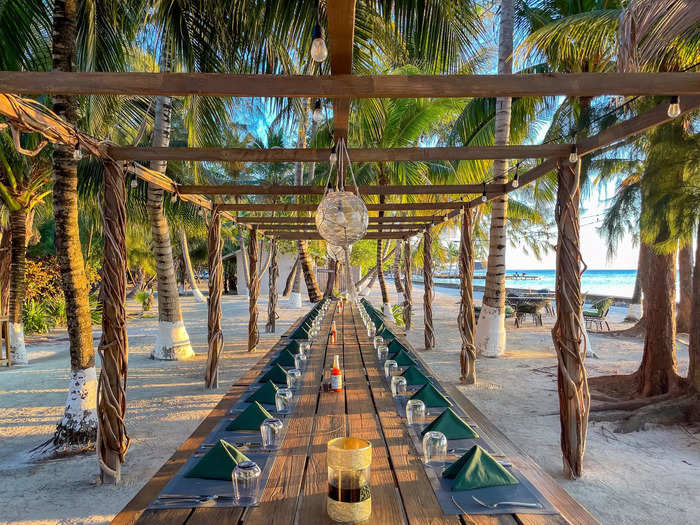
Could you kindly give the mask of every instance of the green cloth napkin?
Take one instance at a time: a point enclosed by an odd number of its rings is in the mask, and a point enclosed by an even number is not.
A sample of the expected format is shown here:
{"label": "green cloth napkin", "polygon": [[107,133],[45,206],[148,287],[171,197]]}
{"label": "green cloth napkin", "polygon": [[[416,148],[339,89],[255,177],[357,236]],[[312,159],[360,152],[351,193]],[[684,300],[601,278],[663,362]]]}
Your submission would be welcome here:
{"label": "green cloth napkin", "polygon": [[259,431],[261,425],[266,418],[272,417],[270,413],[255,400],[251,405],[238,415],[226,428],[227,431],[237,431],[242,430],[255,431]]}
{"label": "green cloth napkin", "polygon": [[267,381],[263,386],[258,389],[251,395],[245,400],[248,402],[252,402],[256,401],[261,403],[270,404],[275,404],[275,395],[278,389],[278,387],[271,381]]}
{"label": "green cloth napkin", "polygon": [[390,358],[396,361],[398,366],[402,367],[403,366],[417,366],[417,363],[403,350],[401,350],[395,354]]}
{"label": "green cloth napkin", "polygon": [[[284,368],[277,363],[275,363],[271,369],[258,381],[263,382],[271,381],[277,384],[287,384],[287,373]],[[272,402],[274,403],[274,398]]]}
{"label": "green cloth napkin", "polygon": [[518,480],[492,457],[488,452],[478,445],[477,444],[443,472],[442,476],[448,479],[454,479],[452,491],[463,491],[495,486],[500,486],[518,484]]}
{"label": "green cloth napkin", "polygon": [[224,440],[220,440],[184,477],[189,478],[198,478],[224,480],[231,480],[232,472],[237,464],[248,459],[245,455],[241,453],[238,449]]}
{"label": "green cloth napkin", "polygon": [[283,349],[278,356],[272,363],[279,365],[283,367],[289,367],[294,368],[295,364],[294,360],[294,356],[288,349]]}
{"label": "green cloth napkin", "polygon": [[392,360],[400,351],[407,352],[408,348],[401,344],[396,338],[388,345],[389,355]]}
{"label": "green cloth napkin", "polygon": [[396,336],[393,332],[391,332],[388,328],[384,327],[385,328],[382,328],[377,331],[377,335],[381,336],[385,341],[390,341],[395,340]]}
{"label": "green cloth napkin", "polygon": [[449,407],[423,430],[422,435],[429,431],[438,431],[443,433],[447,439],[470,439],[479,437],[477,433],[460,417]]}
{"label": "green cloth napkin", "polygon": [[430,383],[428,382],[410,398],[413,399],[418,399],[423,401],[426,407],[449,407],[452,403]]}
{"label": "green cloth napkin", "polygon": [[300,348],[300,344],[299,340],[293,340],[284,348],[293,355],[299,353]]}
{"label": "green cloth napkin", "polygon": [[406,380],[408,385],[425,385],[429,382],[425,375],[418,369],[414,366],[411,366],[403,372],[402,375]]}

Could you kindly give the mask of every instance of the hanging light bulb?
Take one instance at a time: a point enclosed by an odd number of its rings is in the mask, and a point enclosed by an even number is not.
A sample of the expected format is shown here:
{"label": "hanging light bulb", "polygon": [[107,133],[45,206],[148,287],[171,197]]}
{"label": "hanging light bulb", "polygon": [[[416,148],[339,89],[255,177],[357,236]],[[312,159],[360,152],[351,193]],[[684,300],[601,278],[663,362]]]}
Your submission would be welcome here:
{"label": "hanging light bulb", "polygon": [[319,63],[324,61],[328,57],[328,52],[322,29],[319,23],[317,21],[312,30],[312,35],[311,56],[314,61]]}
{"label": "hanging light bulb", "polygon": [[481,199],[483,203],[487,202],[486,188],[486,184],[484,181],[483,186],[483,191]]}
{"label": "hanging light bulb", "polygon": [[681,115],[681,111],[679,100],[679,96],[672,96],[668,109],[667,113],[670,118],[675,118]]}
{"label": "hanging light bulb", "polygon": [[131,188],[137,188],[138,184],[138,181],[136,177],[133,177],[130,184],[131,186]]}
{"label": "hanging light bulb", "polygon": [[578,155],[577,146],[575,143],[572,147],[572,148],[571,152],[569,156],[569,162],[573,164],[578,162]]}
{"label": "hanging light bulb", "polygon": [[176,194],[172,194],[170,200],[173,204],[177,202],[177,196]]}
{"label": "hanging light bulb", "polygon": [[79,161],[83,158],[82,152],[80,148],[80,142],[76,143],[75,148],[73,154],[73,159],[77,161]]}
{"label": "hanging light bulb", "polygon": [[517,164],[516,165],[516,172],[514,177],[512,181],[512,186],[513,188],[517,188],[519,187],[518,174],[519,163]]}
{"label": "hanging light bulb", "polygon": [[312,118],[313,122],[317,123],[321,122],[323,118],[322,105],[320,100],[317,100],[315,104],[314,109],[312,114]]}
{"label": "hanging light bulb", "polygon": [[332,164],[334,164],[337,162],[338,158],[336,151],[336,147],[337,146],[333,145],[329,158],[329,162]]}

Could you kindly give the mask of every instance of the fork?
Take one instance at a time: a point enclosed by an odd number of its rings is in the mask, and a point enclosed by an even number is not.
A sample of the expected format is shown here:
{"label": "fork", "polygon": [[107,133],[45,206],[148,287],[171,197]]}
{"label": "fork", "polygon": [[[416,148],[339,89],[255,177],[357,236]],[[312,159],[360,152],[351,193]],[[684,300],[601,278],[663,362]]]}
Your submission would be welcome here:
{"label": "fork", "polygon": [[538,503],[519,502],[513,501],[504,501],[491,504],[482,501],[473,495],[472,498],[473,500],[484,507],[491,509],[495,509],[502,506],[516,506],[532,508],[542,508],[542,504]]}

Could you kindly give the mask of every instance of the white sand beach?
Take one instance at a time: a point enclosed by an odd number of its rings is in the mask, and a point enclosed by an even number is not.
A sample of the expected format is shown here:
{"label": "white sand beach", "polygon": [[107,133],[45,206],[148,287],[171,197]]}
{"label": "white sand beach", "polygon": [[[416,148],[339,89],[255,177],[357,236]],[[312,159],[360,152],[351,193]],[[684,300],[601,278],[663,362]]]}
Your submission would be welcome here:
{"label": "white sand beach", "polygon": [[[202,390],[206,351],[206,305],[183,296],[183,314],[197,358],[186,362],[161,362],[148,359],[156,328],[155,318],[128,320],[130,342],[127,426],[132,441],[123,470],[123,482],[117,486],[100,486],[94,454],[34,463],[28,460],[27,451],[50,437],[64,407],[69,371],[68,343],[65,331],[55,331],[47,337],[27,337],[30,366],[0,369],[0,524],[57,524],[108,523],[172,454],[232,384],[263,355],[290,323],[310,307],[306,302],[301,310],[287,309],[287,300],[280,300],[278,335],[261,333],[260,350],[252,355],[245,351],[248,316],[246,296],[223,297],[223,322],[226,344],[220,371],[220,389],[213,393]],[[554,320],[546,318],[544,327],[525,326],[518,329],[508,324],[508,352],[504,358],[478,360],[476,385],[459,387],[507,436],[534,459],[602,522],[608,524],[682,524],[696,522],[700,501],[700,428],[654,428],[630,434],[615,434],[611,423],[590,423],[584,477],[576,482],[562,479],[557,408],[555,356],[549,331]],[[456,326],[458,291],[438,288],[434,305],[437,350],[423,355],[445,383],[458,381],[460,339]],[[589,375],[632,372],[641,360],[642,340],[590,334],[598,359],[587,359]],[[408,337],[418,350],[423,346],[422,319],[422,287],[414,287],[415,328]],[[678,344],[678,370],[685,375],[688,361],[686,345]],[[260,297],[261,328],[267,316],[266,296]],[[611,318],[618,327],[624,310],[613,308]],[[369,298],[377,305],[377,288]],[[139,311],[134,303],[129,312]]]}

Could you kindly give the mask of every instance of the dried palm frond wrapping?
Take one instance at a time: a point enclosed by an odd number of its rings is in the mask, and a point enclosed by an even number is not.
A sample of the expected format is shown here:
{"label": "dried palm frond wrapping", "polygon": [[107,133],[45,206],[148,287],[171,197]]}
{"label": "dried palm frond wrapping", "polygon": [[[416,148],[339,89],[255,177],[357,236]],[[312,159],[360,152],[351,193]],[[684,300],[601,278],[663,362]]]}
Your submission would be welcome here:
{"label": "dried palm frond wrapping", "polygon": [[560,162],[558,169],[558,186],[555,216],[558,227],[558,239],[556,255],[556,297],[557,319],[551,333],[558,360],[558,390],[560,405],[561,443],[564,473],[570,480],[581,477],[590,403],[590,395],[584,361],[586,350],[582,324],[582,302],[580,286],[581,275],[585,269],[580,253],[579,238],[579,205],[580,193],[579,184],[580,166]]}
{"label": "dried palm frond wrapping", "polygon": [[277,242],[273,240],[270,244],[270,264],[268,272],[269,272],[268,313],[268,319],[264,330],[268,333],[275,333],[275,323],[279,316],[276,311],[278,299],[278,285],[277,283],[279,275],[278,256],[278,251]]}
{"label": "dried palm frond wrapping", "polygon": [[208,323],[208,345],[207,366],[205,374],[205,387],[212,389],[218,387],[218,364],[220,355],[223,348],[223,333],[221,327],[221,319],[222,315],[221,300],[223,289],[223,273],[221,227],[221,218],[219,210],[214,208],[208,230],[209,276]]}
{"label": "dried palm frond wrapping", "polygon": [[248,252],[249,274],[249,316],[248,339],[248,352],[254,352],[259,341],[259,334],[257,325],[258,315],[258,308],[257,303],[260,287],[260,283],[257,266],[258,260],[257,228],[252,228],[249,235]]}
{"label": "dried palm frond wrapping", "polygon": [[432,350],[435,348],[435,337],[433,323],[432,301],[434,296],[433,281],[432,244],[432,234],[430,228],[427,228],[424,233],[423,238],[424,245],[423,262],[424,298],[424,331],[425,351]]}
{"label": "dried palm frond wrapping", "polygon": [[472,225],[472,216],[470,210],[462,210],[461,240],[459,256],[460,284],[460,308],[458,318],[458,324],[462,342],[460,357],[460,379],[463,384],[475,384],[475,372],[476,350],[474,342],[474,333],[475,321],[473,299],[473,289],[472,285],[474,265],[473,254]]}
{"label": "dried palm frond wrapping", "polygon": [[405,239],[404,244],[404,293],[403,314],[403,318],[406,330],[410,330],[412,326],[412,285],[411,276],[412,270],[411,266],[412,258],[410,241]]}
{"label": "dried palm frond wrapping", "polygon": [[102,203],[104,250],[101,297],[103,311],[102,320],[102,335],[98,348],[102,366],[98,382],[97,403],[98,425],[96,450],[103,482],[118,482],[120,477],[120,468],[130,443],[125,427],[126,390],[128,359],[128,344],[125,307],[126,293],[126,191],[121,166],[115,162],[105,161]]}

